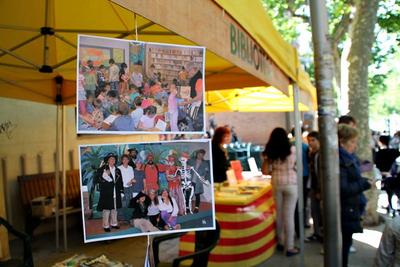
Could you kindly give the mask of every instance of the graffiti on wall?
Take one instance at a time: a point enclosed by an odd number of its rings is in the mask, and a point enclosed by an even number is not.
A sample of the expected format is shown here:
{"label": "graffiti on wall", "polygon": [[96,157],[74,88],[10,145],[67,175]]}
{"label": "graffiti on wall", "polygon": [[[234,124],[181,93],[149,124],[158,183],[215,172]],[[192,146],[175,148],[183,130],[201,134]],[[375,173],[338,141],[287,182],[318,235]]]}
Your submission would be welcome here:
{"label": "graffiti on wall", "polygon": [[13,131],[17,126],[18,125],[9,120],[7,120],[5,121],[0,123],[0,135],[6,135],[8,139],[12,139],[12,135]]}

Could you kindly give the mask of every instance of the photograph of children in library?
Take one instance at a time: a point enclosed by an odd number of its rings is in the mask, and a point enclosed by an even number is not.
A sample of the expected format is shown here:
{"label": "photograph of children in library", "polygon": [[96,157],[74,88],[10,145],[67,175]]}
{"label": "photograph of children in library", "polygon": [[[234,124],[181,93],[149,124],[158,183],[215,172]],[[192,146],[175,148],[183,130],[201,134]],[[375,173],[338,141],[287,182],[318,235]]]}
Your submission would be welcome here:
{"label": "photograph of children in library", "polygon": [[134,144],[94,145],[80,146],[82,208],[84,223],[85,242],[134,236],[139,235],[156,234],[167,231],[186,231],[202,229],[212,229],[214,222],[213,204],[212,177],[210,162],[210,142],[205,140],[196,141],[172,141],[157,143]]}
{"label": "photograph of children in library", "polygon": [[77,86],[78,116],[77,114],[78,133],[155,132],[164,133],[194,133],[204,131],[204,48],[191,46],[177,46],[98,37],[79,36]]}

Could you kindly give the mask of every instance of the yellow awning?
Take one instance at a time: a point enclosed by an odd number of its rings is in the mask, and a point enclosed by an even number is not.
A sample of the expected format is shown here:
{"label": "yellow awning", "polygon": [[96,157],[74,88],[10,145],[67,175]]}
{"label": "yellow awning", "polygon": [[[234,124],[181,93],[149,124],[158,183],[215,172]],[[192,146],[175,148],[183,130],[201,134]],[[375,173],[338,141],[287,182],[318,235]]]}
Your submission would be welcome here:
{"label": "yellow awning", "polygon": [[[77,33],[132,39],[155,42],[202,45],[207,47],[206,58],[206,90],[211,90],[272,85],[286,93],[295,63],[289,57],[281,59],[276,53],[287,48],[287,44],[277,52],[266,46],[255,37],[259,32],[247,27],[255,26],[236,16],[230,7],[236,6],[244,11],[241,16],[254,17],[252,8],[262,7],[258,0],[250,1],[234,1],[218,2],[223,8],[210,0],[196,0],[190,1],[172,0],[168,1],[154,0],[143,1],[107,0],[40,0],[36,1],[15,0],[0,2],[0,97],[8,97],[54,104],[56,96],[56,76],[63,76],[62,99],[64,104],[75,104],[76,47]],[[259,70],[254,67],[256,62],[245,61],[237,55],[232,55],[229,46],[229,26],[248,33],[269,55]],[[306,90],[312,93],[316,91],[306,82],[302,84],[300,80],[298,82],[302,90]],[[272,23],[261,33],[267,37],[274,31]],[[264,10],[258,10],[254,14],[258,15],[261,23],[266,17]],[[135,5],[135,13],[113,2],[126,6]],[[280,63],[288,59],[286,67]],[[213,34],[221,35],[219,39],[211,35]],[[194,23],[196,17],[201,23]],[[188,16],[194,19],[183,20]],[[233,18],[226,14],[223,10],[227,11]],[[277,47],[284,43],[276,43]],[[175,23],[180,25],[179,30]],[[51,73],[45,72],[52,69]],[[263,66],[263,72],[259,71]],[[249,49],[247,55],[251,54]]]}
{"label": "yellow awning", "polygon": [[294,81],[296,81],[301,90],[305,91],[311,96],[314,105],[313,108],[315,109],[317,105],[316,89],[311,83],[309,76],[304,70],[300,68],[300,63],[296,49],[284,40],[280,34],[275,28],[270,17],[265,11],[260,1],[256,0],[245,1],[239,0],[215,0],[218,4],[232,16],[263,48],[279,67],[287,75]]}
{"label": "yellow awning", "polygon": [[[249,88],[225,90],[206,91],[206,111],[210,113],[223,112],[284,112],[293,111],[293,96],[287,96],[280,91],[272,87],[252,87],[254,88]],[[299,102],[299,107],[300,111],[307,111],[310,109],[305,105]]]}

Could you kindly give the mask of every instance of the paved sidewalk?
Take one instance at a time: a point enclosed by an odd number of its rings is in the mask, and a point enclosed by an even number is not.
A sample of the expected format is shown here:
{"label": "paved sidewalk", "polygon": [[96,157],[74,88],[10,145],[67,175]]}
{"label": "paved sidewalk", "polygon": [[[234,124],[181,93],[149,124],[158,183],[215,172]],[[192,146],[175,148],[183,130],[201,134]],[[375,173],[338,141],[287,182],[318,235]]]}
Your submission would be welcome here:
{"label": "paved sidewalk", "polygon": [[[377,247],[379,245],[380,236],[384,227],[384,223],[379,226],[365,229],[364,233],[353,235],[353,245],[357,248],[357,253],[350,253],[349,262],[349,267],[372,267]],[[323,267],[324,259],[322,253],[321,255],[322,244],[315,242],[305,243],[305,267]],[[282,252],[276,252],[271,258],[259,265],[259,267],[270,266],[295,267],[300,266],[300,256],[298,255],[290,257],[286,257]],[[363,243],[367,240],[370,244]],[[357,241],[362,240],[363,242]]]}
{"label": "paved sidewalk", "polygon": [[[54,247],[53,234],[46,234],[37,236],[32,243],[33,249],[35,266],[42,267],[48,267],[75,254],[84,254],[92,256],[96,256],[104,253],[111,258],[126,262],[136,266],[143,266],[147,242],[147,237],[141,237],[129,238],[107,242],[99,242],[83,244],[81,233],[71,228],[69,234],[69,245],[70,249],[66,252],[56,252]],[[380,235],[384,227],[384,223],[377,227],[365,229],[364,233],[355,235],[354,244],[358,252],[350,254],[350,266],[354,267],[358,266],[363,267],[368,267],[372,266],[376,251],[376,247],[379,245]],[[323,255],[319,254],[323,245],[314,241],[313,243],[305,243],[305,267],[323,267]],[[268,266],[295,267],[299,266],[300,256],[287,257],[281,252],[276,252],[272,257],[258,266],[261,267]],[[160,249],[160,259],[163,261],[169,261],[178,256],[179,244],[177,239],[161,243]],[[20,246],[13,242],[11,249],[13,255],[22,253]],[[15,251],[16,244],[18,248]]]}

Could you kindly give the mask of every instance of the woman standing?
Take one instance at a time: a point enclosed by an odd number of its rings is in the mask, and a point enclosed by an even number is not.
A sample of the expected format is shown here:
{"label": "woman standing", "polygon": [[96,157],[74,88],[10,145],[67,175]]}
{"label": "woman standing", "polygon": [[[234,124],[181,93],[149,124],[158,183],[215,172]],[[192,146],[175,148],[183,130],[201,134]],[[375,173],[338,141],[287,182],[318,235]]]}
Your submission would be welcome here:
{"label": "woman standing", "polygon": [[213,165],[213,174],[214,182],[220,183],[227,180],[227,176],[226,172],[230,166],[227,155],[227,151],[223,146],[230,143],[231,137],[230,129],[227,127],[218,127],[215,131],[212,141],[212,156],[214,164]]}
{"label": "woman standing", "polygon": [[286,132],[283,128],[275,128],[272,132],[268,142],[262,154],[264,159],[262,169],[263,174],[271,174],[272,178],[272,183],[276,208],[276,220],[278,243],[277,250],[282,250],[286,249],[286,256],[292,256],[298,254],[299,250],[294,245],[294,239],[295,235],[294,230],[294,212],[298,196],[297,181],[297,175],[295,169],[296,160],[295,157],[295,147],[291,145]]}
{"label": "woman standing", "polygon": [[110,232],[110,224],[112,228],[119,229],[117,218],[117,209],[121,208],[122,205],[121,196],[124,193],[123,188],[123,184],[121,171],[116,166],[117,157],[114,153],[109,153],[104,159],[105,165],[100,168],[99,172],[100,176],[99,183],[100,195],[98,204],[97,209],[102,212],[103,222],[103,227],[105,232]]}
{"label": "woman standing", "polygon": [[371,186],[367,179],[364,179],[361,175],[359,163],[357,159],[354,155],[357,145],[358,130],[345,124],[338,124],[339,151],[340,173],[340,190],[341,212],[342,238],[342,256],[343,266],[347,267],[348,263],[348,257],[350,248],[352,241],[352,234],[362,232],[360,206],[360,196],[364,190],[368,190]]}

